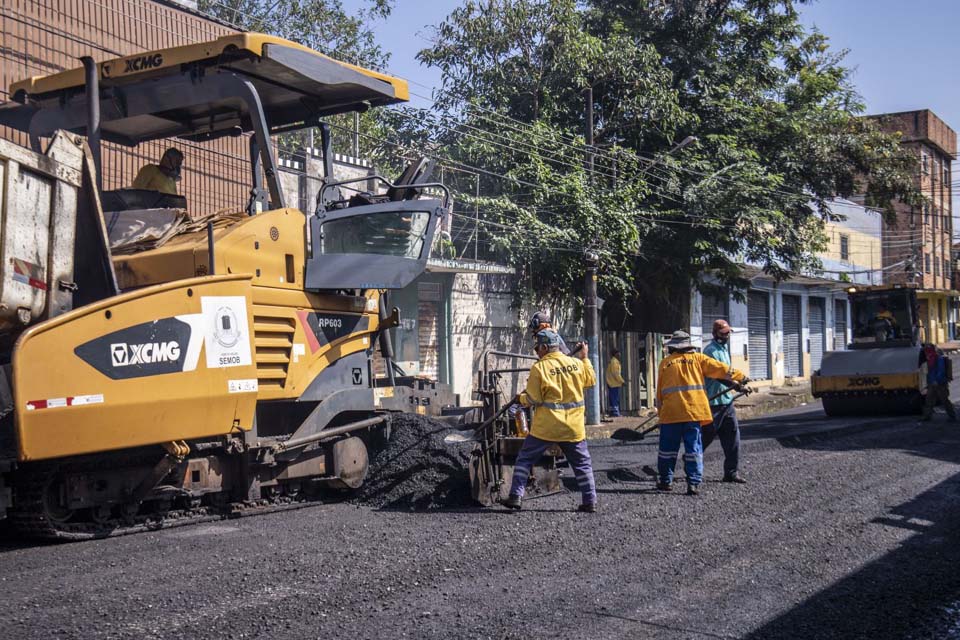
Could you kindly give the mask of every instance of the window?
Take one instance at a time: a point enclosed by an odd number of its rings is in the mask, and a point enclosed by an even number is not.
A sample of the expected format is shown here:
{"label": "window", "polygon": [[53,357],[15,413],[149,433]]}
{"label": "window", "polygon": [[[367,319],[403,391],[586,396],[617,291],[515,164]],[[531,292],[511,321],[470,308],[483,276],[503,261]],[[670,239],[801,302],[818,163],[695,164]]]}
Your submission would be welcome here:
{"label": "window", "polygon": [[840,258],[843,262],[849,260],[849,236],[844,234],[840,234]]}
{"label": "window", "polygon": [[415,212],[389,212],[348,217],[325,222],[321,227],[321,254],[377,254],[418,259],[423,251],[430,219],[429,212],[419,211]]}
{"label": "window", "polygon": [[949,278],[951,276],[949,266],[949,262],[950,261],[945,258],[943,260],[943,273],[945,278]]}
{"label": "window", "polygon": [[930,158],[928,152],[921,150],[921,163],[922,171],[923,175],[929,175],[930,171]]}
{"label": "window", "polygon": [[948,185],[950,182],[950,162],[946,160],[943,164],[943,176],[942,180],[944,185]]}
{"label": "window", "polygon": [[934,276],[939,278],[940,274],[940,261],[935,259],[934,262]]}
{"label": "window", "polygon": [[923,225],[930,225],[930,203],[923,203]]}
{"label": "window", "polygon": [[936,230],[938,225],[938,220],[940,216],[939,210],[935,207],[934,208],[934,213],[932,219],[932,225],[934,230]]}
{"label": "window", "polygon": [[924,254],[925,262],[925,273],[929,274],[931,271],[931,258],[930,254],[926,253]]}

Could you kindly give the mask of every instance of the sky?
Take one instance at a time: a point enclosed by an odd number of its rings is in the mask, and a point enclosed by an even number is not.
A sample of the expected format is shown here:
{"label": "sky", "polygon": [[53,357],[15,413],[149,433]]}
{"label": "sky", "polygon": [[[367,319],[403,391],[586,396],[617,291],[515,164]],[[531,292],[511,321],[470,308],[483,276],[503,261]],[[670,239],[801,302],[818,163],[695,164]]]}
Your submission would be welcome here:
{"label": "sky", "polygon": [[[865,99],[868,114],[930,108],[956,130],[960,130],[960,86],[955,69],[960,59],[960,40],[957,36],[957,27],[960,23],[960,0],[820,0],[801,8],[803,23],[809,27],[815,27],[829,37],[834,49],[849,49],[845,63],[854,70],[853,82]],[[442,21],[463,0],[432,0],[427,11],[422,0],[395,0],[393,11],[387,20],[378,21],[374,26],[379,41],[391,55],[389,66],[391,72],[415,83],[411,89],[418,94],[429,95],[431,87],[439,87],[441,80],[439,71],[422,66],[414,59],[417,52],[428,45],[432,34],[431,26]],[[365,0],[345,0],[347,9],[363,6]]]}

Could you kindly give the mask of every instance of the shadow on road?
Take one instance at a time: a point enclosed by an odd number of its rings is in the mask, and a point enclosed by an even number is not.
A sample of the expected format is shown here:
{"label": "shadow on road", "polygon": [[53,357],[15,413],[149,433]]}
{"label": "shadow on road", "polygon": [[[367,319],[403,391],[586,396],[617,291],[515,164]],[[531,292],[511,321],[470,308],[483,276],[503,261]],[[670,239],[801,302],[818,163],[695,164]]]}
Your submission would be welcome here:
{"label": "shadow on road", "polygon": [[871,524],[906,528],[916,533],[898,548],[830,586],[784,614],[768,622],[747,636],[751,640],[774,638],[958,638],[958,615],[948,613],[960,598],[960,473],[902,505],[892,508],[886,516],[874,520]]}

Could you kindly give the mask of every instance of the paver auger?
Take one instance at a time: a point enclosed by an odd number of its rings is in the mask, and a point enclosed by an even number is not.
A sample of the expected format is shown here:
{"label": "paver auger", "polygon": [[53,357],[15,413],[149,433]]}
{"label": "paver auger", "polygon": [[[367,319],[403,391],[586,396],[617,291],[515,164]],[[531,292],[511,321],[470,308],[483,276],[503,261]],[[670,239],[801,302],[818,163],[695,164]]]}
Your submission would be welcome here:
{"label": "paver auger", "polygon": [[[482,506],[490,506],[507,498],[517,457],[528,432],[531,418],[530,410],[521,406],[515,396],[505,402],[500,383],[504,373],[524,373],[529,371],[529,367],[490,368],[491,357],[509,358],[515,361],[536,361],[538,357],[527,354],[493,351],[486,351],[483,356],[483,370],[479,372],[476,395],[483,405],[463,413],[459,427],[460,431],[449,434],[445,439],[449,444],[473,443],[468,469],[472,499]],[[560,446],[551,446],[533,467],[527,486],[527,495],[542,495],[559,491],[561,486],[559,464],[565,461]]]}
{"label": "paver auger", "polygon": [[[425,187],[446,193],[442,185],[427,185],[419,165],[396,185],[378,177],[387,192],[344,196],[342,190],[362,191],[359,184],[333,182],[329,134],[320,118],[407,100],[405,81],[336,61],[291,42],[257,34],[240,34],[205,43],[144,53],[16,83],[9,88],[13,101],[0,108],[0,123],[28,133],[32,149],[0,143],[0,195],[3,201],[0,278],[0,514],[25,534],[50,538],[81,539],[294,505],[318,486],[357,487],[367,474],[367,447],[387,436],[390,412],[438,406],[451,399],[437,384],[395,378],[387,328],[398,325],[398,310],[388,310],[384,292],[406,286],[424,270],[438,221],[448,208],[448,197],[425,197]],[[100,192],[99,140],[130,146],[165,137],[196,141],[249,134],[251,190],[245,210],[156,246],[114,255],[105,222],[163,219],[162,213],[186,206],[182,197],[130,190]],[[285,204],[270,136],[318,125],[324,136],[325,181],[314,212],[302,212]],[[373,353],[379,340],[387,376],[374,376]]]}

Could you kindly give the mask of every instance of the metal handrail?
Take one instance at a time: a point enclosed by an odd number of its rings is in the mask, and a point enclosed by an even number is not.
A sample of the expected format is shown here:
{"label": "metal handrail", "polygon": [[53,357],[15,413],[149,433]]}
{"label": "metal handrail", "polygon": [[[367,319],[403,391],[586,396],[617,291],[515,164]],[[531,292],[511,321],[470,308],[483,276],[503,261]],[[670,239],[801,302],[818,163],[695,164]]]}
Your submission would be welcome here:
{"label": "metal handrail", "polygon": [[376,179],[387,185],[390,189],[420,189],[428,187],[438,188],[444,191],[443,207],[447,207],[451,198],[449,189],[441,183],[432,183],[394,184],[379,174],[372,174],[370,175],[327,183],[322,186],[318,196],[318,203],[323,202],[326,191],[332,188],[354,183],[367,181],[371,179]]}

